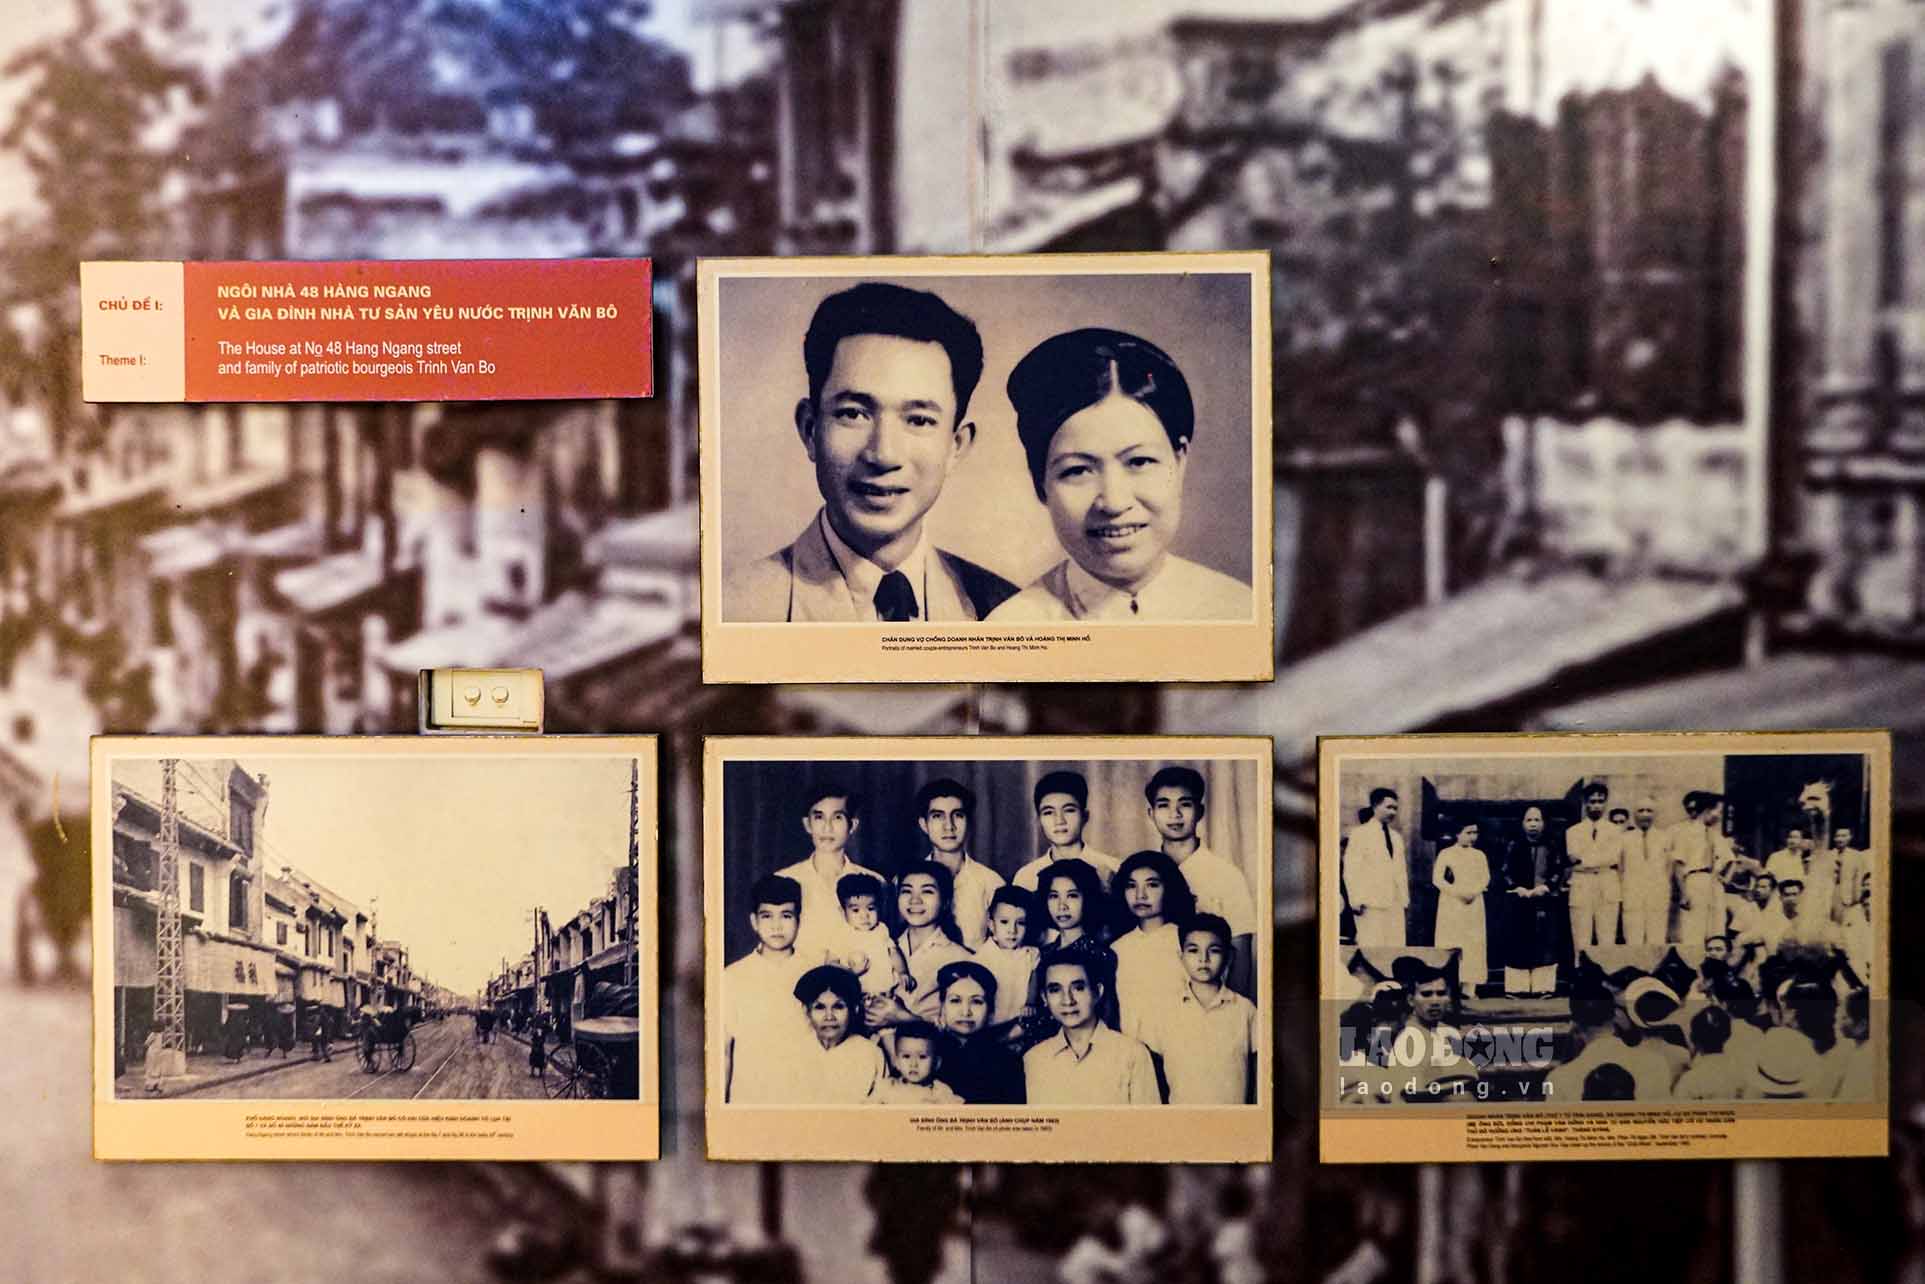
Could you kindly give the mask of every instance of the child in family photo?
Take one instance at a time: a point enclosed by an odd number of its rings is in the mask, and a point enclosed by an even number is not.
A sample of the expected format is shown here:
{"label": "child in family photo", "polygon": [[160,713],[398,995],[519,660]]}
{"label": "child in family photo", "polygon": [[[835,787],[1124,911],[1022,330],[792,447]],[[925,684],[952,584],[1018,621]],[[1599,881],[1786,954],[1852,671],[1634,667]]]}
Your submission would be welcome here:
{"label": "child in family photo", "polygon": [[900,983],[912,992],[915,984],[885,924],[881,920],[880,908],[883,892],[881,880],[866,873],[843,875],[836,888],[845,926],[844,939],[830,948],[831,958],[859,976],[865,999],[889,993]]}
{"label": "child in family photo", "polygon": [[758,944],[751,952],[724,968],[724,1100],[736,1103],[775,1103],[789,1099],[789,1072],[795,1052],[807,1033],[795,1010],[794,987],[807,965],[797,957],[796,942],[802,919],[802,889],[795,880],[779,875],[766,875],[752,887],[750,923]]}
{"label": "child in family photo", "polygon": [[1228,923],[1218,915],[1200,914],[1180,923],[1181,961],[1187,979],[1174,1004],[1165,1009],[1155,1031],[1155,1045],[1161,1053],[1171,1105],[1241,1105],[1252,1101],[1258,1024],[1255,1006],[1224,983],[1232,954],[1232,936]]}
{"label": "child in family photo", "polygon": [[1007,1029],[1035,1015],[1034,980],[1043,926],[1034,895],[1010,884],[995,890],[990,901],[988,934],[976,951],[975,960],[994,977],[996,998],[989,1025]]}
{"label": "child in family photo", "polygon": [[879,1083],[871,1100],[880,1104],[921,1106],[958,1103],[962,1100],[948,1085],[936,1078],[944,1059],[944,1037],[934,1026],[918,1021],[897,1027],[894,1038],[893,1067],[895,1074]]}

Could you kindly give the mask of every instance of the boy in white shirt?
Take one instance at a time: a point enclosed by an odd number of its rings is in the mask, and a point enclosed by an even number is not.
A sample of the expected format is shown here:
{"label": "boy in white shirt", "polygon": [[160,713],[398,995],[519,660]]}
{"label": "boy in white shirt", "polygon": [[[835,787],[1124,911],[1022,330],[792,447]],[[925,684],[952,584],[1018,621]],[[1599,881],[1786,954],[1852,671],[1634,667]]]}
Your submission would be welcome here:
{"label": "boy in white shirt", "polygon": [[844,937],[829,948],[832,958],[860,978],[864,999],[889,993],[900,981],[911,991],[915,986],[898,949],[880,917],[879,906],[883,891],[880,879],[867,873],[845,874],[836,885],[845,927]]}
{"label": "boy in white shirt", "polygon": [[753,951],[725,967],[723,974],[724,1100],[733,1103],[785,1103],[792,1097],[788,1081],[795,1050],[808,1036],[808,1027],[796,1005],[794,986],[809,964],[798,957],[795,945],[801,921],[802,889],[795,880],[778,875],[765,875],[751,889],[750,924],[758,943]]}
{"label": "boy in white shirt", "polygon": [[1039,891],[1039,879],[1043,870],[1057,860],[1081,860],[1096,870],[1103,887],[1107,889],[1118,863],[1113,857],[1085,844],[1083,835],[1089,819],[1087,780],[1079,772],[1060,770],[1046,773],[1033,789],[1033,805],[1047,846],[1043,854],[1019,869],[1010,882],[1033,893]]}
{"label": "boy in white shirt", "polygon": [[1153,1041],[1161,1050],[1171,1105],[1242,1105],[1252,1101],[1258,1024],[1253,1003],[1227,986],[1226,973],[1230,963],[1232,934],[1228,923],[1219,915],[1202,913],[1179,925],[1182,961],[1188,980],[1175,1002],[1159,1014],[1160,1029]]}
{"label": "boy in white shirt", "polygon": [[1161,849],[1177,866],[1192,893],[1197,911],[1218,915],[1228,923],[1233,934],[1228,983],[1245,997],[1254,993],[1253,939],[1257,915],[1249,884],[1241,870],[1202,843],[1198,830],[1207,813],[1207,785],[1201,773],[1191,767],[1167,766],[1157,770],[1145,787],[1148,815],[1159,836]]}

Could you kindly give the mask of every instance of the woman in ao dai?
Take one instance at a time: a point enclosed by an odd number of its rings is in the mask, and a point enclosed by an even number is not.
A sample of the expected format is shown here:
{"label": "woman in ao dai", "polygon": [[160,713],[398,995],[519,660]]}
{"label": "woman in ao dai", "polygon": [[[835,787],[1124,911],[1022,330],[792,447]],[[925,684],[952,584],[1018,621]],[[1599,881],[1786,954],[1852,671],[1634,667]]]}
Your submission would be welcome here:
{"label": "woman in ao dai", "polygon": [[1488,979],[1487,936],[1484,897],[1491,881],[1487,856],[1476,846],[1479,831],[1475,822],[1459,826],[1455,843],[1440,852],[1433,867],[1432,881],[1439,894],[1433,938],[1437,947],[1459,949],[1459,981],[1467,996],[1475,996],[1475,987]]}
{"label": "woman in ao dai", "polygon": [[1115,989],[1121,1030],[1155,1050],[1161,1052],[1160,1020],[1177,1001],[1188,978],[1183,968],[1178,925],[1196,912],[1193,894],[1174,861],[1161,851],[1147,850],[1135,853],[1123,862],[1112,882],[1112,895],[1119,903],[1118,920],[1132,925],[1111,944],[1117,960]]}

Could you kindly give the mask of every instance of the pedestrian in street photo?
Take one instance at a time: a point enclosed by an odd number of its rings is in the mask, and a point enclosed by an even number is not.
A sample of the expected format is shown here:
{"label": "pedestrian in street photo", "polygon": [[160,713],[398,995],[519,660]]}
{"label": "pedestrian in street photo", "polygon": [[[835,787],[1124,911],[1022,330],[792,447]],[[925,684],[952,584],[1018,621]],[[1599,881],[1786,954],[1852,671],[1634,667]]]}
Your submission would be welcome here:
{"label": "pedestrian in street photo", "polygon": [[248,1022],[244,1009],[231,1004],[226,1011],[222,1031],[223,1055],[227,1061],[237,1063],[243,1058],[248,1040]]}
{"label": "pedestrian in street photo", "polygon": [[163,1090],[165,1056],[162,1031],[156,1029],[149,1032],[143,1043],[143,1090],[149,1094],[160,1094]]}

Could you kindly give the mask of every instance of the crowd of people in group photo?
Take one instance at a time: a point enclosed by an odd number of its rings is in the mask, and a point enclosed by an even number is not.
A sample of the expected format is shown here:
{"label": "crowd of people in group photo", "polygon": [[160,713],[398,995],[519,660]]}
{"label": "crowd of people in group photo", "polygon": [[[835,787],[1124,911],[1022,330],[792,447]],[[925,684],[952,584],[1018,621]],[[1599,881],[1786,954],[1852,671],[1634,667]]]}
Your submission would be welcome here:
{"label": "crowd of people in group photo", "polygon": [[[1338,981],[1333,994],[1343,1101],[1583,1100],[1698,1101],[1875,1100],[1878,1074],[1871,995],[1880,954],[1871,916],[1876,856],[1854,843],[1870,800],[1834,812],[1831,783],[1820,780],[1791,795],[1693,788],[1669,800],[1675,819],[1661,824],[1666,801],[1647,791],[1618,802],[1609,781],[1592,777],[1574,786],[1567,801],[1450,801],[1426,786],[1425,812],[1408,842],[1396,823],[1402,800],[1394,789],[1374,786],[1343,847]],[[1408,875],[1411,843],[1429,845],[1434,908],[1413,932]]]}
{"label": "crowd of people in group photo", "polygon": [[1027,792],[1033,834],[1004,873],[979,859],[971,828],[983,807],[974,788],[946,775],[925,780],[913,792],[912,809],[924,848],[884,873],[856,861],[853,849],[869,822],[865,798],[844,780],[820,778],[796,795],[811,851],[800,861],[754,876],[743,905],[752,941],[722,972],[724,1098],[732,1104],[1238,1105],[1256,1102],[1255,929],[1260,918],[1245,859],[1227,859],[1202,842],[1212,814],[1210,781],[1192,766],[1144,764],[1136,803],[1146,846],[1120,859],[1092,845],[1092,783],[1084,770],[1041,771]]}

